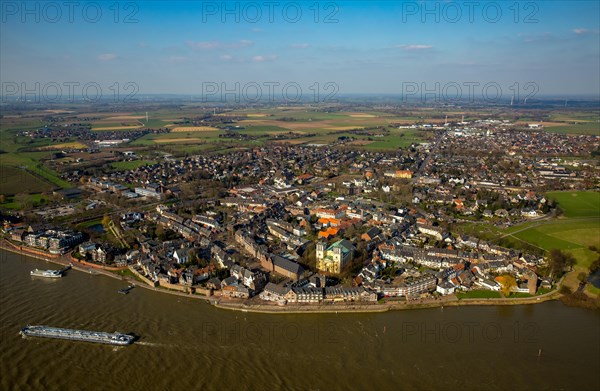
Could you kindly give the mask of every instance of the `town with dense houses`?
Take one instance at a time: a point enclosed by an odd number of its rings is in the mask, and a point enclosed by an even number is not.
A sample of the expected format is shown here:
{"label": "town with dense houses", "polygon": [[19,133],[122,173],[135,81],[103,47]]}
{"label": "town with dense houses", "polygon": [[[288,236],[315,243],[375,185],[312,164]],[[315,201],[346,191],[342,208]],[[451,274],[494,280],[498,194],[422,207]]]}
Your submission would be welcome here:
{"label": "town with dense houses", "polygon": [[227,390],[352,391],[356,390],[529,391],[600,391],[600,0],[552,1],[429,0],[187,1],[0,0],[0,390]]}
{"label": "town with dense houses", "polygon": [[[74,188],[57,193],[57,204],[36,208],[34,213],[4,224],[3,234],[13,245],[58,254],[69,254],[72,260],[127,271],[148,285],[235,302],[277,306],[340,303],[374,304],[384,300],[418,301],[435,300],[458,293],[476,290],[530,293],[551,289],[556,282],[548,274],[544,254],[529,246],[517,248],[479,238],[474,231],[464,232],[462,224],[483,221],[502,227],[554,216],[558,211],[554,202],[544,196],[546,190],[591,188],[597,184],[598,166],[561,157],[577,155],[586,156],[599,147],[599,136],[575,136],[516,128],[506,121],[490,120],[463,122],[435,126],[435,139],[395,152],[362,151],[345,147],[345,137],[330,145],[273,144],[268,147],[253,147],[221,153],[177,157],[159,152],[162,161],[128,170],[106,172],[75,164],[61,174]],[[136,161],[136,151],[120,150],[111,152],[117,160]],[[47,137],[49,127],[26,136]],[[72,130],[86,134],[87,129],[74,126]],[[74,217],[79,224],[67,224]]]}

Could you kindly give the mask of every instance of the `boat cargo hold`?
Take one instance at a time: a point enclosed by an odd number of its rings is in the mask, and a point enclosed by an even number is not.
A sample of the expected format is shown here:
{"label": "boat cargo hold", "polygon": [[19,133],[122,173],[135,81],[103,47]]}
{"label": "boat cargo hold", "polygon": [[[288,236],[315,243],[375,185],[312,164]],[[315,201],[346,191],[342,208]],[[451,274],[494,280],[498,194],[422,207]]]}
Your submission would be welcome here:
{"label": "boat cargo hold", "polygon": [[40,325],[35,326],[27,326],[20,330],[20,334],[23,336],[30,336],[51,338],[75,340],[82,341],[115,345],[128,345],[133,343],[135,339],[135,336],[122,333],[112,333],[93,331],[80,330],[59,328]]}

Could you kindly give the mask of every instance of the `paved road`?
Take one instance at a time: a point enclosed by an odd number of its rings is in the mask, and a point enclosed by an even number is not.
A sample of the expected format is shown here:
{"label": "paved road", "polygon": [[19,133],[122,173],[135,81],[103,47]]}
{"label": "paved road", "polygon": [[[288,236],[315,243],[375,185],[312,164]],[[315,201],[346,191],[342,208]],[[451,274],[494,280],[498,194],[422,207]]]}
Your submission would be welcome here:
{"label": "paved road", "polygon": [[443,131],[433,143],[433,145],[429,152],[425,158],[421,163],[415,173],[415,178],[421,176],[430,159],[432,155],[436,152],[440,142],[444,137],[446,135],[446,131]]}

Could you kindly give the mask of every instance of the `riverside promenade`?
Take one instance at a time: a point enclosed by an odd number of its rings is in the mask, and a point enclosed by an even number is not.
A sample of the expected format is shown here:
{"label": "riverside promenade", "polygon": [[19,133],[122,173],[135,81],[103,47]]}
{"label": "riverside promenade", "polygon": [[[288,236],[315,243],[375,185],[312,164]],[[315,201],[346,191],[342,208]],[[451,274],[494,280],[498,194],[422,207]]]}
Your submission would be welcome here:
{"label": "riverside promenade", "polygon": [[[386,312],[393,310],[404,310],[430,308],[464,306],[501,305],[516,305],[535,304],[558,299],[561,295],[557,289],[542,295],[523,298],[470,298],[459,299],[453,295],[445,296],[439,299],[403,301],[397,300],[391,300],[371,304],[355,302],[311,304],[290,304],[282,306],[277,304],[260,301],[257,297],[248,300],[224,298],[219,296],[207,296],[177,291],[153,286],[134,278],[117,274],[99,265],[90,266],[88,262],[83,263],[72,257],[70,253],[61,256],[49,254],[45,254],[40,251],[17,246],[3,239],[0,243],[0,249],[65,266],[71,265],[74,270],[90,274],[99,274],[126,282],[131,285],[154,291],[187,298],[203,300],[219,309],[269,314],[354,313]],[[125,270],[125,268],[116,270]]]}

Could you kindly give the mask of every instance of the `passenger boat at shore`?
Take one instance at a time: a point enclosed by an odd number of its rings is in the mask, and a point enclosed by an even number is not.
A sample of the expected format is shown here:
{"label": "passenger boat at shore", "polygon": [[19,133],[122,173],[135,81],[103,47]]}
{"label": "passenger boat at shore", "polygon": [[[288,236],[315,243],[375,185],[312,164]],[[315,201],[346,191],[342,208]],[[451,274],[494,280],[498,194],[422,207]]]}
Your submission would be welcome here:
{"label": "passenger boat at shore", "polygon": [[129,334],[119,333],[112,333],[71,329],[59,328],[41,325],[35,326],[27,326],[20,330],[20,334],[24,337],[31,337],[29,336],[74,340],[123,346],[132,344],[135,340],[135,336]]}
{"label": "passenger boat at shore", "polygon": [[57,278],[61,278],[63,273],[59,270],[45,270],[35,269],[30,272],[30,275],[36,277]]}
{"label": "passenger boat at shore", "polygon": [[71,269],[72,265],[70,264],[68,265],[62,269],[58,270],[47,270],[35,269],[30,272],[30,275],[36,277],[57,278],[61,278],[63,275],[63,273],[70,269]]}

